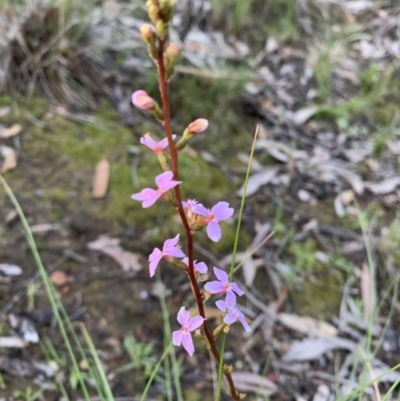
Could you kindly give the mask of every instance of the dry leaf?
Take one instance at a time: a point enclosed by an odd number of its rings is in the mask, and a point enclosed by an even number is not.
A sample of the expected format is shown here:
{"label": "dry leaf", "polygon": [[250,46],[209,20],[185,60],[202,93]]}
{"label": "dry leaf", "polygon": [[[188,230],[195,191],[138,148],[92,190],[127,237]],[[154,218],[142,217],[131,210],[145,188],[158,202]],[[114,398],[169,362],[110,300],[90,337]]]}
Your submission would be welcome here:
{"label": "dry leaf", "polygon": [[279,313],[278,317],[279,321],[286,326],[292,329],[310,336],[321,336],[325,337],[333,336],[337,336],[338,332],[336,328],[330,324],[326,322],[317,320],[310,317],[301,316],[294,314]]}
{"label": "dry leaf", "polygon": [[15,124],[10,127],[5,129],[0,130],[0,138],[5,139],[5,138],[9,138],[16,135],[22,130],[22,126],[19,124]]}
{"label": "dry leaf", "polygon": [[20,338],[16,337],[0,337],[0,348],[24,348],[26,345],[25,341]]}
{"label": "dry leaf", "polygon": [[287,353],[283,355],[282,359],[285,361],[304,361],[313,360],[317,359],[327,352],[336,349],[342,349],[353,350],[356,348],[356,344],[349,340],[344,339],[336,337],[321,337],[313,339],[307,339],[300,341],[294,341],[291,345],[290,349]]}
{"label": "dry leaf", "polygon": [[0,273],[4,274],[6,276],[17,276],[22,274],[22,270],[19,266],[7,264],[0,264]]}
{"label": "dry leaf", "polygon": [[6,146],[2,145],[4,146],[0,146],[0,152],[4,158],[2,166],[0,171],[1,173],[5,173],[5,172],[15,168],[17,164],[17,160],[16,153],[13,148]]}
{"label": "dry leaf", "polygon": [[254,373],[248,372],[238,371],[234,371],[231,375],[236,387],[240,391],[254,393],[265,397],[269,397],[278,391],[278,386],[273,382],[265,377],[259,375]]}
{"label": "dry leaf", "polygon": [[93,189],[92,193],[94,198],[103,198],[107,192],[110,174],[110,165],[107,159],[104,157],[96,166],[93,181]]}
{"label": "dry leaf", "polygon": [[328,386],[324,384],[320,384],[322,385],[319,385],[316,393],[313,398],[313,401],[328,401],[331,399],[331,395],[330,390]]}
{"label": "dry leaf", "polygon": [[380,195],[388,194],[389,193],[395,190],[398,185],[400,185],[400,177],[394,177],[379,183],[370,184],[368,187],[369,190],[375,194]]}
{"label": "dry leaf", "polygon": [[305,123],[313,116],[318,112],[319,108],[320,107],[314,106],[310,106],[298,110],[291,115],[290,118],[293,123],[294,124],[298,126],[303,124]]}
{"label": "dry leaf", "polygon": [[[257,173],[250,176],[247,184],[246,197],[252,195],[257,192],[260,187],[269,183],[275,178],[280,168],[274,166],[274,167],[265,168],[263,171]],[[244,185],[237,191],[237,195],[241,197],[243,194],[245,186]]]}
{"label": "dry leaf", "polygon": [[111,238],[105,235],[100,237],[95,241],[91,242],[87,244],[88,249],[92,250],[99,251],[111,257],[122,267],[124,271],[134,271],[136,272],[142,269],[142,266],[139,259],[138,255],[124,250],[119,245],[119,240]]}

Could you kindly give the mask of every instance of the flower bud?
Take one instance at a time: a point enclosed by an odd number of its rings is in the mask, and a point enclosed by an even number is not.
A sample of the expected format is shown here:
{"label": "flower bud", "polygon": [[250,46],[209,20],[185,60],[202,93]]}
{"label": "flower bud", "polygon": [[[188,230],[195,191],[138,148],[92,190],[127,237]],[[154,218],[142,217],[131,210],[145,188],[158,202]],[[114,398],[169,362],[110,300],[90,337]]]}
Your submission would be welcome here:
{"label": "flower bud", "polygon": [[180,49],[179,48],[175,43],[170,43],[167,48],[165,52],[166,58],[171,61],[175,59],[179,54]]}
{"label": "flower bud", "polygon": [[147,43],[151,42],[153,38],[154,32],[153,27],[149,24],[143,24],[140,29],[141,34],[144,41]]}
{"label": "flower bud", "polygon": [[132,95],[132,103],[138,108],[144,110],[153,110],[155,107],[155,101],[146,92],[142,90],[137,90],[139,91],[135,91]]}
{"label": "flower bud", "polygon": [[188,132],[191,134],[196,134],[204,132],[208,127],[208,120],[206,119],[201,118],[199,119],[198,119],[189,124],[188,128]]}

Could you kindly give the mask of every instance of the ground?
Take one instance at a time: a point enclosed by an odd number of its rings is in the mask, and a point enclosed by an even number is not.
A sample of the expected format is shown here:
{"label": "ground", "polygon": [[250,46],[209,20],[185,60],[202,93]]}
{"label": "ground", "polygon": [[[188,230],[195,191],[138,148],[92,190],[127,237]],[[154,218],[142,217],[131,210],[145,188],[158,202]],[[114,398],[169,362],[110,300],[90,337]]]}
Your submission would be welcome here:
{"label": "ground", "polygon": [[[172,121],[177,135],[195,118],[204,117],[210,121],[210,130],[197,136],[179,158],[184,199],[195,198],[209,206],[223,199],[236,209],[233,219],[223,224],[223,239],[214,245],[203,232],[196,234],[196,259],[227,269],[239,213],[241,190],[255,130],[258,136],[240,233],[238,262],[244,262],[234,278],[247,292],[241,303],[254,331],[246,338],[240,325],[230,328],[224,361],[234,365],[238,387],[252,399],[296,400],[381,399],[395,390],[400,376],[396,369],[374,386],[364,384],[394,368],[399,358],[398,284],[399,206],[398,63],[396,55],[398,9],[383,4],[356,10],[338,2],[324,8],[313,3],[273,2],[258,17],[265,22],[254,24],[258,1],[245,8],[240,1],[230,8],[228,18],[215,3],[212,18],[207,14],[190,28],[181,66],[171,84]],[[21,132],[0,142],[17,152],[17,166],[3,174],[34,232],[35,244],[85,351],[73,344],[80,372],[73,368],[66,344],[57,326],[39,270],[14,207],[6,193],[0,190],[0,263],[22,268],[22,275],[0,273],[0,338],[28,336],[27,324],[41,341],[10,348],[0,346],[0,384],[6,398],[27,400],[85,396],[78,377],[84,377],[91,395],[109,399],[95,372],[94,348],[105,371],[115,399],[139,399],[149,377],[168,342],[168,333],[177,328],[176,314],[182,304],[195,307],[186,277],[165,263],[154,278],[149,278],[147,258],[152,249],[183,230],[172,208],[162,203],[145,210],[129,196],[152,184],[159,165],[153,154],[138,143],[146,131],[162,138],[162,128],[147,115],[128,105],[130,92],[141,87],[157,98],[156,79],[145,63],[145,52],[139,40],[116,61],[104,85],[114,85],[115,93],[92,94],[96,107],[81,101],[73,104],[46,96],[39,84],[33,95],[13,94],[0,97],[1,123],[5,129],[19,123]],[[204,344],[197,340],[195,357],[190,358],[179,349],[162,363],[146,399],[213,399],[213,367]],[[96,166],[104,158],[111,164],[107,195],[96,200],[91,193]],[[125,26],[122,37],[137,35],[140,13],[129,16],[120,11],[99,28]],[[219,318],[210,301],[207,312],[213,326]],[[184,396],[180,396],[173,378],[180,376]],[[221,30],[228,39],[213,40],[216,29]],[[84,336],[83,325],[89,332],[93,347]],[[95,247],[93,243],[102,235],[108,238]],[[106,49],[108,57],[121,49]],[[139,69],[129,70],[139,59]]]}

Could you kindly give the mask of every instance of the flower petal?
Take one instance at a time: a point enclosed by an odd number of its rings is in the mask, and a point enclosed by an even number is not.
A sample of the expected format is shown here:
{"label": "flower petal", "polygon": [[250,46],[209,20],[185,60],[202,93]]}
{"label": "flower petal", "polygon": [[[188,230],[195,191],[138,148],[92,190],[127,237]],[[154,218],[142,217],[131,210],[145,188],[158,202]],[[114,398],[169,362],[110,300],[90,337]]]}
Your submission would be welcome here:
{"label": "flower petal", "polygon": [[208,292],[212,294],[224,293],[226,291],[224,286],[221,282],[217,281],[213,281],[208,283],[207,283],[204,285],[204,289]]}
{"label": "flower petal", "polygon": [[219,221],[225,220],[229,218],[233,215],[234,211],[234,209],[233,208],[229,208],[229,203],[225,202],[218,202],[217,204],[212,207],[211,212],[216,218]]}
{"label": "flower petal", "polygon": [[210,214],[210,210],[204,207],[202,204],[198,203],[199,204],[193,205],[193,212],[200,215],[204,216],[208,216]]}
{"label": "flower petal", "polygon": [[157,187],[161,187],[166,183],[173,179],[174,174],[173,173],[172,171],[166,171],[156,176],[155,180]]}
{"label": "flower petal", "polygon": [[225,283],[229,282],[229,278],[227,273],[225,271],[214,266],[213,270],[215,275],[219,281]]}
{"label": "flower petal", "polygon": [[166,249],[171,247],[175,247],[179,242],[180,233],[173,238],[172,239],[168,239],[164,242],[164,246],[163,249]]}
{"label": "flower petal", "polygon": [[208,269],[207,265],[203,262],[197,262],[199,263],[194,263],[195,270],[197,271],[201,274],[206,274],[208,270]]}
{"label": "flower petal", "polygon": [[166,255],[171,256],[179,258],[183,258],[186,256],[183,251],[180,248],[174,247],[166,249],[164,251],[165,256]]}
{"label": "flower petal", "polygon": [[191,318],[187,326],[189,330],[189,331],[193,331],[199,328],[203,323],[205,319],[201,316],[198,316]]}
{"label": "flower petal", "polygon": [[237,284],[233,282],[232,281],[231,286],[232,291],[234,291],[238,296],[242,296],[245,292],[239,288]]}
{"label": "flower petal", "polygon": [[218,242],[221,238],[222,235],[220,226],[219,225],[217,222],[210,222],[207,226],[207,234],[210,239],[214,242]]}
{"label": "flower petal", "polygon": [[182,341],[182,344],[184,348],[188,353],[191,357],[195,351],[192,338],[190,334],[188,333],[189,334],[185,334]]}
{"label": "flower petal", "polygon": [[190,319],[190,312],[185,310],[185,307],[181,307],[179,311],[177,316],[177,320],[182,326],[186,326],[188,323]]}
{"label": "flower petal", "polygon": [[[233,297],[229,296],[231,297],[226,297],[225,304],[226,302],[226,307],[230,310],[234,309],[236,306],[236,297]],[[229,292],[232,294],[233,294],[233,292]]]}
{"label": "flower petal", "polygon": [[227,324],[232,324],[236,322],[237,321],[237,317],[234,312],[235,311],[229,311],[223,320]]}
{"label": "flower petal", "polygon": [[154,195],[150,198],[147,199],[142,202],[142,206],[143,208],[147,208],[151,206],[159,199],[161,195],[155,191]]}
{"label": "flower petal", "polygon": [[225,312],[227,308],[227,306],[225,302],[226,301],[220,300],[215,303],[218,309],[222,311],[223,312]]}
{"label": "flower petal", "polygon": [[162,257],[162,253],[160,249],[158,248],[154,248],[153,252],[150,254],[148,260],[151,261],[156,258],[161,257]]}
{"label": "flower petal", "polygon": [[151,277],[153,277],[155,273],[157,267],[159,263],[162,258],[162,257],[161,253],[160,255],[154,256],[150,262],[149,267],[150,278]]}
{"label": "flower petal", "polygon": [[240,315],[239,320],[242,324],[246,332],[251,332],[251,329],[246,320],[244,316],[244,314],[242,318]]}
{"label": "flower petal", "polygon": [[140,139],[140,143],[146,146],[152,150],[156,149],[159,145],[158,142],[153,139],[150,135],[146,135]]}
{"label": "flower petal", "polygon": [[177,330],[179,331],[174,331],[172,334],[172,340],[174,345],[176,346],[180,346],[182,343],[183,338],[184,334],[182,330]]}
{"label": "flower petal", "polygon": [[234,292],[231,291],[226,293],[226,297],[225,301],[228,306],[231,307],[231,305],[236,305],[236,297],[234,293]]}
{"label": "flower petal", "polygon": [[159,187],[162,191],[164,193],[176,186],[182,183],[182,181],[170,180],[172,181],[167,182],[161,186]]}
{"label": "flower petal", "polygon": [[156,194],[157,194],[157,191],[153,189],[149,188],[145,188],[140,192],[131,196],[132,199],[140,201],[143,201],[152,197]]}

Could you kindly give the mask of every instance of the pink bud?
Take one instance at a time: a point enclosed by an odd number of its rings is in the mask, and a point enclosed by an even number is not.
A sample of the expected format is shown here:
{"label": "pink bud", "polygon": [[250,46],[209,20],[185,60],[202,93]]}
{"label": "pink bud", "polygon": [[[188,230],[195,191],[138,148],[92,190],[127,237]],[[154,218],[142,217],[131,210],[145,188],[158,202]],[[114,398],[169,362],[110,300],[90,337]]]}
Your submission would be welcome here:
{"label": "pink bud", "polygon": [[199,118],[201,119],[196,119],[196,120],[189,124],[188,129],[189,133],[195,134],[204,132],[208,127],[208,121],[207,119]]}
{"label": "pink bud", "polygon": [[148,95],[146,91],[140,90],[136,91],[132,94],[132,103],[138,108],[144,110],[153,110],[155,106],[155,101]]}
{"label": "pink bud", "polygon": [[140,29],[141,33],[142,36],[145,42],[147,42],[151,41],[154,32],[153,27],[149,24],[143,24]]}

